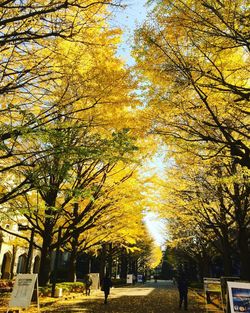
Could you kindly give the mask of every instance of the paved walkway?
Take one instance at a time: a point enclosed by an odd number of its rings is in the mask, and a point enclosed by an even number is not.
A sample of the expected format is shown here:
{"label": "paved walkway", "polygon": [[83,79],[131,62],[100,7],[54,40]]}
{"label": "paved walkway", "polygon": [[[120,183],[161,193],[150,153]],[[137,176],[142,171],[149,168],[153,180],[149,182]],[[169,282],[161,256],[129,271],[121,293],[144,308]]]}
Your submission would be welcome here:
{"label": "paved walkway", "polygon": [[[143,285],[139,284],[132,286],[111,289],[111,293],[108,300],[108,304],[104,306],[103,299],[103,292],[99,291],[93,291],[90,297],[83,295],[76,294],[74,298],[58,299],[52,303],[45,304],[43,299],[41,302],[41,313],[48,313],[54,312],[63,313],[125,313],[174,313],[181,312],[178,308],[178,293],[176,287],[169,281],[159,281],[156,283],[152,281]],[[189,292],[189,307],[188,311],[191,313],[205,313],[202,299],[192,292]],[[37,312],[31,309],[27,312]]]}

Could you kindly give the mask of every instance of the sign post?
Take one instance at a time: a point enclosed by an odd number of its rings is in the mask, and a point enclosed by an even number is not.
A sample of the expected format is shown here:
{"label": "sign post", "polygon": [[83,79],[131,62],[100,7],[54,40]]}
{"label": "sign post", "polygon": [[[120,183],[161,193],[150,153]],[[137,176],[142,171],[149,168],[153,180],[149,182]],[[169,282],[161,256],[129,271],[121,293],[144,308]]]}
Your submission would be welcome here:
{"label": "sign post", "polygon": [[205,304],[207,313],[214,312],[224,312],[223,309],[222,299],[221,292],[221,284],[220,279],[216,278],[204,278],[204,286]]}
{"label": "sign post", "polygon": [[133,274],[127,274],[127,278],[126,283],[129,284],[133,284]]}
{"label": "sign post", "polygon": [[230,313],[229,297],[228,290],[227,282],[236,282],[240,280],[240,277],[230,277],[224,276],[220,278],[221,282],[222,299],[224,311],[226,313]]}
{"label": "sign post", "polygon": [[137,277],[137,282],[139,283],[143,283],[143,275],[142,274],[138,274]]}
{"label": "sign post", "polygon": [[230,306],[230,312],[233,313],[249,312],[250,310],[250,283],[248,282],[231,282],[227,281],[229,298]]}
{"label": "sign post", "polygon": [[89,275],[92,280],[92,283],[91,288],[94,290],[98,290],[100,286],[100,280],[99,273],[90,273]]}
{"label": "sign post", "polygon": [[38,312],[40,312],[38,283],[37,274],[18,274],[15,281],[11,295],[8,308],[6,313],[8,313],[10,308],[19,308],[26,309],[30,306],[33,294],[35,289],[36,289],[37,308]]}

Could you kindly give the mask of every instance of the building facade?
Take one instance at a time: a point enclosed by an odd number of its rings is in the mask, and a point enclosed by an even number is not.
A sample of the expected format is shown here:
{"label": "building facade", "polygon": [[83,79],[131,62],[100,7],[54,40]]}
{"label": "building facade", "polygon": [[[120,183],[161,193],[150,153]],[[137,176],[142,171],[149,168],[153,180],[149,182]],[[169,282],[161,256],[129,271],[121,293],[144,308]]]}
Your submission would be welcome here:
{"label": "building facade", "polygon": [[[28,272],[33,273],[38,273],[40,264],[40,251],[32,247],[32,250],[30,256],[30,261],[28,258],[29,247],[20,240],[19,240],[17,235],[21,233],[18,228],[18,224],[6,224],[1,227],[7,231],[2,230],[0,233],[0,279],[11,279],[17,275],[15,274]],[[8,230],[12,234],[7,233]],[[29,268],[27,268],[29,262]]]}

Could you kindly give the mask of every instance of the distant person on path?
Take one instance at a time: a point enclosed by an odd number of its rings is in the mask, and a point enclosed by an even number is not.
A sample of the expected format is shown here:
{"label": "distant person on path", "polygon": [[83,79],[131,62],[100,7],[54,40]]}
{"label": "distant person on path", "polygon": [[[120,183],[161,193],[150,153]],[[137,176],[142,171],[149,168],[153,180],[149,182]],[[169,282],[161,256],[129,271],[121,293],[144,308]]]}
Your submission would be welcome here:
{"label": "distant person on path", "polygon": [[134,286],[135,285],[137,278],[135,274],[133,274],[132,278],[132,282]]}
{"label": "distant person on path", "polygon": [[92,283],[92,279],[91,279],[90,275],[86,275],[84,282],[85,284],[85,288],[86,296],[90,296],[90,292]]}
{"label": "distant person on path", "polygon": [[112,282],[108,274],[107,273],[103,279],[101,286],[101,290],[104,291],[104,304],[108,304],[107,303],[108,296],[110,292],[110,288],[112,287]]}
{"label": "distant person on path", "polygon": [[157,275],[155,273],[154,278],[155,284],[157,281]]}
{"label": "distant person on path", "polygon": [[177,279],[177,285],[179,293],[179,309],[183,308],[182,307],[182,303],[184,303],[184,310],[187,310],[188,304],[188,281],[185,273],[184,272],[180,272]]}
{"label": "distant person on path", "polygon": [[146,275],[144,273],[142,276],[142,283],[145,284],[146,280]]}

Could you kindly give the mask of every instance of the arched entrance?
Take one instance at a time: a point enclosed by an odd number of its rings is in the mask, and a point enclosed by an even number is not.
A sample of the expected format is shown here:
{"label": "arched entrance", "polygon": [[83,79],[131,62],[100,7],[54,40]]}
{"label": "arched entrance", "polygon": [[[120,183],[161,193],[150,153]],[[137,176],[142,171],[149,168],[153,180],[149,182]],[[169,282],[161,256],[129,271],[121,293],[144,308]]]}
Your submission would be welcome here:
{"label": "arched entrance", "polygon": [[27,258],[27,254],[23,254],[19,256],[18,260],[17,269],[17,273],[25,273],[26,271]]}
{"label": "arched entrance", "polygon": [[4,279],[10,279],[11,275],[11,266],[12,254],[10,252],[6,252],[4,255],[1,268],[1,274],[2,272],[1,278]]}
{"label": "arched entrance", "polygon": [[40,257],[37,255],[34,260],[33,271],[33,273],[38,273],[39,272],[40,262]]}

